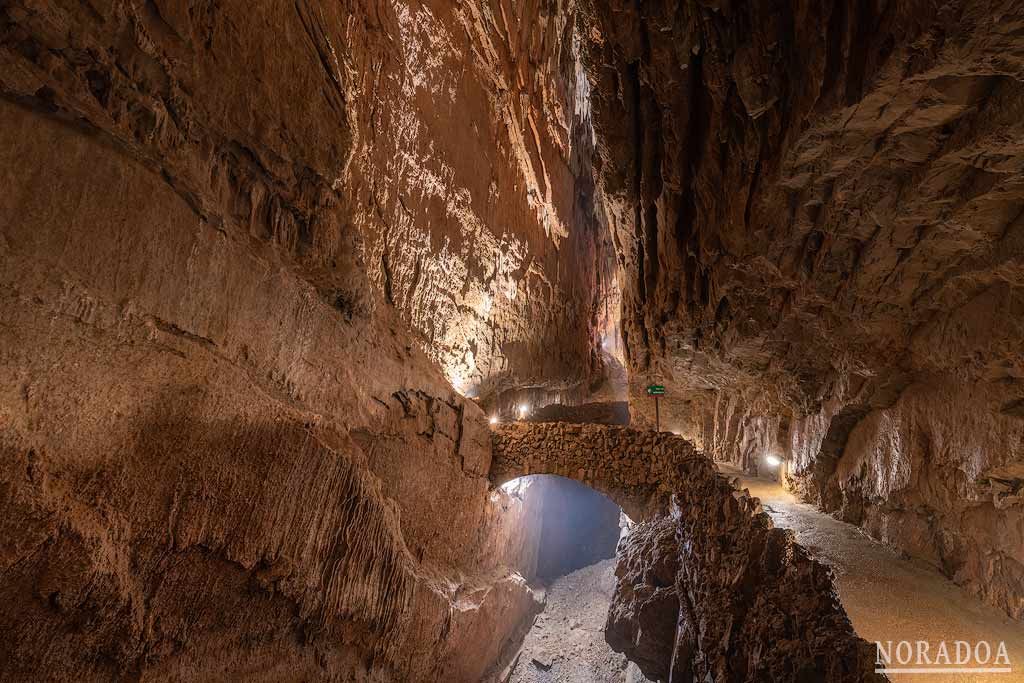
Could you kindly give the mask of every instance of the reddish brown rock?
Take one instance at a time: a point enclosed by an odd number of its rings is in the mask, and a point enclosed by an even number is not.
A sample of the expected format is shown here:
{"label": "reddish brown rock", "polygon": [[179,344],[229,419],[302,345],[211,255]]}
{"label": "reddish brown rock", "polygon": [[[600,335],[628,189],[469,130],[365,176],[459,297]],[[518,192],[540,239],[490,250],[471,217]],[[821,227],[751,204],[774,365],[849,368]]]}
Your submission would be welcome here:
{"label": "reddish brown rock", "polygon": [[662,682],[699,680],[860,682],[887,680],[875,672],[874,647],[857,637],[839,601],[829,569],[809,557],[786,530],[774,529],[764,513],[754,511],[754,501],[736,492],[717,476],[702,478],[699,470],[690,469],[692,486],[675,497],[672,516],[637,524],[620,548],[616,590],[609,613],[605,636],[609,644],[638,664],[646,677]]}
{"label": "reddish brown rock", "polygon": [[[12,0],[0,6],[0,654],[3,678],[69,680],[479,680],[538,605],[524,583],[538,567],[532,512],[489,489],[489,476],[531,472],[530,442],[493,455],[485,415],[468,396],[505,411],[523,396],[580,404],[600,388],[622,332],[636,423],[649,421],[643,385],[656,378],[671,386],[662,418],[709,454],[754,468],[768,450],[787,457],[790,482],[808,498],[935,566],[1014,616],[1024,615],[1021,314],[1022,18],[1019,3],[686,2],[682,3],[447,1]],[[859,661],[826,573],[713,478],[679,489],[679,466],[704,458],[662,434],[591,443],[578,438],[614,433],[567,424],[548,429],[556,472],[600,485],[652,518],[672,495],[695,495],[674,520],[685,560],[676,576],[694,617],[676,617],[672,670],[848,680]],[[797,640],[821,656],[812,670],[792,649]],[[690,633],[711,643],[688,658]]]}
{"label": "reddish brown rock", "polygon": [[[1024,94],[1024,13],[1020,3],[840,2],[634,2],[593,0],[583,3],[598,158],[597,198],[609,220],[622,270],[623,330],[634,423],[653,423],[653,406],[642,390],[652,380],[669,386],[662,404],[662,424],[685,435],[711,455],[756,470],[770,452],[789,461],[789,476],[803,495],[935,567],[1014,616],[1024,616],[1024,530],[1020,500],[989,483],[1002,480],[1012,493],[1024,458],[1019,404],[1024,394],[1024,266],[1024,188],[1021,184]],[[979,529],[1005,529],[999,540]]]}
{"label": "reddish brown rock", "polygon": [[[574,83],[572,61],[559,50],[565,17],[492,13],[490,7],[364,2],[56,2],[6,2],[0,10],[0,372],[0,599],[2,678],[70,680],[168,679],[283,680],[479,680],[503,642],[537,606],[522,580],[535,572],[537,539],[526,511],[487,489],[490,447],[484,415],[458,392],[489,391],[531,378],[555,388],[574,388],[599,370],[592,310],[598,241],[576,206]],[[544,76],[530,79],[529,61],[545,63]]]}
{"label": "reddish brown rock", "polygon": [[[683,618],[676,586],[679,556],[675,525],[670,518],[666,517],[633,528],[620,545],[616,571],[617,583],[605,630],[605,638],[615,651],[621,652],[638,665],[645,676],[652,681],[669,681],[672,669],[683,670],[690,666],[687,655],[692,656],[695,644],[691,633],[686,628],[678,629],[676,624]],[[680,664],[673,666],[675,652],[679,653]],[[685,680],[680,673],[676,680]]]}

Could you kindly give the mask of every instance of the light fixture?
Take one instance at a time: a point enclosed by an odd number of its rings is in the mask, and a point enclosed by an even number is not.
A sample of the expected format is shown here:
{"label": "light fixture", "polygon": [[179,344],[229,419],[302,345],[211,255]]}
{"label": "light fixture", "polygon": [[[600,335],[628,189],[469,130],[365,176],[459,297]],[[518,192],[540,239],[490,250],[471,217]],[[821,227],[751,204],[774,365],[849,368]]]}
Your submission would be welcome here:
{"label": "light fixture", "polygon": [[494,425],[498,423],[498,418],[496,415],[492,415],[489,419],[489,424]]}
{"label": "light fixture", "polygon": [[519,407],[519,412],[520,418],[524,417],[528,414],[529,410],[529,404],[521,404]]}
{"label": "light fixture", "polygon": [[764,458],[767,464],[772,467],[776,467],[781,464],[781,460],[777,456],[769,454]]}

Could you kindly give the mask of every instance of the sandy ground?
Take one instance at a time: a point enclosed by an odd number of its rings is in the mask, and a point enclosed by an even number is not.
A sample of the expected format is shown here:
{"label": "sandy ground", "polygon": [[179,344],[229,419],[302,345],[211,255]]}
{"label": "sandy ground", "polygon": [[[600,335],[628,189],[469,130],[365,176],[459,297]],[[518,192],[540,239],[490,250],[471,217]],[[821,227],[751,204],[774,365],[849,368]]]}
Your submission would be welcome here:
{"label": "sandy ground", "polygon": [[642,683],[647,680],[623,656],[612,651],[605,641],[603,630],[615,583],[615,559],[610,559],[584,568],[556,580],[548,589],[546,606],[525,638],[509,680],[513,683]]}
{"label": "sandy ground", "polygon": [[[968,594],[927,565],[903,559],[890,549],[873,540],[853,526],[839,521],[796,499],[774,481],[740,476],[742,485],[761,500],[777,526],[793,529],[800,543],[834,569],[841,599],[859,635],[869,641],[923,640],[932,643],[932,652],[943,639],[952,650],[954,640],[972,641],[988,640],[995,648],[1001,640],[1006,644],[1013,673],[911,674],[888,674],[893,682],[918,681],[923,683],[1024,682],[1024,624],[1012,620]],[[737,476],[739,471],[719,464],[724,473]]]}

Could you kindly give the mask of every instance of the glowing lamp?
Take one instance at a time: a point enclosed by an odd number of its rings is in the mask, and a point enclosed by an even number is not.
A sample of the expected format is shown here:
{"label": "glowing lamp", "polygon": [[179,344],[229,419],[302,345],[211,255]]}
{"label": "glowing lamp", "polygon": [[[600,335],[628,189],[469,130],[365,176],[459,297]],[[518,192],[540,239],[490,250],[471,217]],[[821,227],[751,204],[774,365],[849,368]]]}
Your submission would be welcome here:
{"label": "glowing lamp", "polygon": [[770,454],[766,456],[765,460],[768,465],[772,467],[776,467],[781,464],[781,460],[776,456]]}

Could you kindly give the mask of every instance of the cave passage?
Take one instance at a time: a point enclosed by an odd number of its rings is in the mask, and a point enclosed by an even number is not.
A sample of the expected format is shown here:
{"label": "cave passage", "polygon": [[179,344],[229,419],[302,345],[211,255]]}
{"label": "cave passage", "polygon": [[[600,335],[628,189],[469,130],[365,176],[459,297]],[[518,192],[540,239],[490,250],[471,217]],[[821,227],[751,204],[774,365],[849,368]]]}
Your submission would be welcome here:
{"label": "cave passage", "polygon": [[502,484],[501,489],[522,502],[529,518],[538,520],[537,559],[536,575],[542,581],[547,583],[583,567],[614,557],[621,530],[627,523],[621,508],[606,496],[578,482],[562,477],[550,475],[527,475]]}
{"label": "cave passage", "polygon": [[516,638],[506,644],[504,670],[495,678],[510,683],[621,683],[627,680],[639,683],[648,680],[625,656],[614,651],[605,639],[605,626],[615,587],[616,548],[633,523],[612,500],[583,484],[563,477],[551,475],[526,475],[505,483],[499,488],[523,506],[528,517],[538,525],[535,593],[541,598],[543,605],[522,638]]}
{"label": "cave passage", "polygon": [[630,683],[1024,682],[1024,0],[4,0],[0,1],[0,683],[321,683]]}

